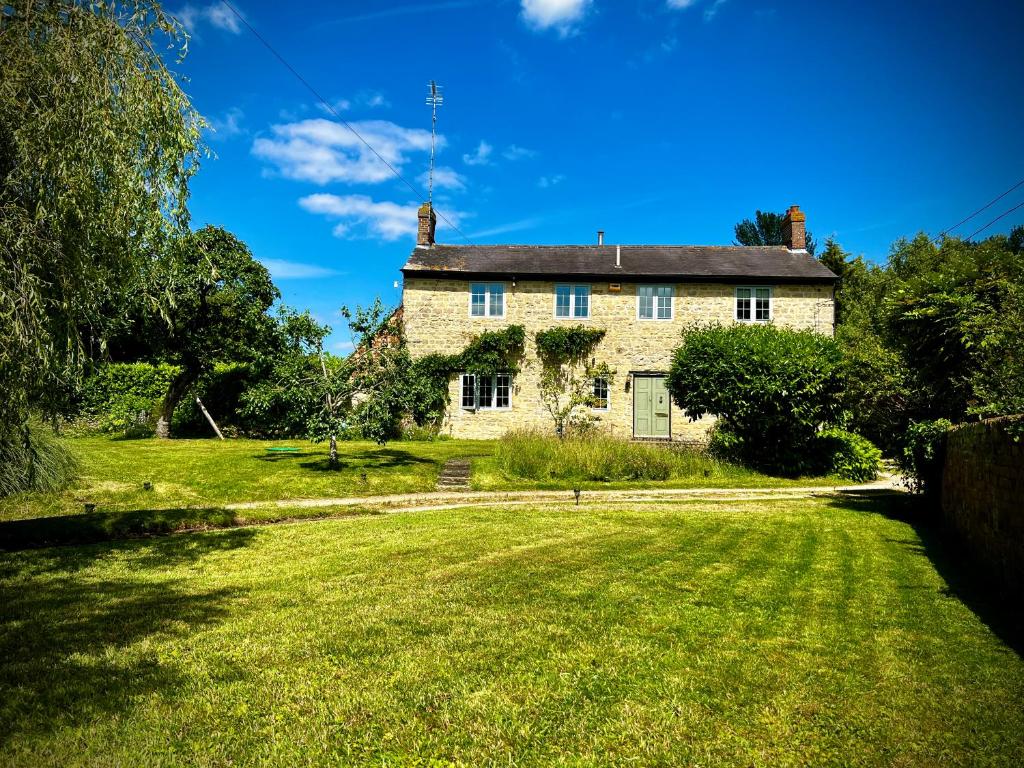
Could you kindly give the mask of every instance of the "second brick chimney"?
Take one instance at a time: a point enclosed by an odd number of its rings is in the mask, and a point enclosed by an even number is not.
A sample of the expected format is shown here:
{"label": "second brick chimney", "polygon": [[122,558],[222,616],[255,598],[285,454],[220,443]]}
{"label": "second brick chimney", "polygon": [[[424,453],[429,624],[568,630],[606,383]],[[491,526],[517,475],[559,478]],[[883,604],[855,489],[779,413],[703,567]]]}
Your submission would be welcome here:
{"label": "second brick chimney", "polygon": [[436,216],[430,203],[423,203],[418,210],[417,247],[429,248],[433,246],[435,242]]}
{"label": "second brick chimney", "polygon": [[798,205],[791,205],[783,220],[782,229],[783,237],[785,245],[791,250],[806,250],[806,241],[805,214],[800,210]]}

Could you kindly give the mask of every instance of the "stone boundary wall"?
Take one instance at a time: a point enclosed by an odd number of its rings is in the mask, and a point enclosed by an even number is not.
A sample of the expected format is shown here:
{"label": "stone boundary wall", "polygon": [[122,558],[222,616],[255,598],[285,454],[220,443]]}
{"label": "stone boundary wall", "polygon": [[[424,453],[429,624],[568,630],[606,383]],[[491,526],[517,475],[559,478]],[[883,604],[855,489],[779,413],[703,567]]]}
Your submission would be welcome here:
{"label": "stone boundary wall", "polygon": [[[941,503],[944,517],[971,552],[1014,592],[1024,595],[1024,415],[992,419],[958,426],[948,432],[942,484]],[[1022,434],[1020,442],[1015,442],[1010,430],[1012,424],[1014,434]]]}

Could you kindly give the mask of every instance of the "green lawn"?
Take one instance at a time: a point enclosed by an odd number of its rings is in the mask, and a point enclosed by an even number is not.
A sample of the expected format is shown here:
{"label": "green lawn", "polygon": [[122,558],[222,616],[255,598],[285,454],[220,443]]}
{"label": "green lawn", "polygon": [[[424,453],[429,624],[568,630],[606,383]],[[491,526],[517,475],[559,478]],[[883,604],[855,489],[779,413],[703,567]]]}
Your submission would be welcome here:
{"label": "green lawn", "polygon": [[1024,748],[1024,661],[1006,641],[998,603],[979,603],[977,586],[950,565],[929,531],[888,515],[880,501],[818,499],[596,507],[497,508],[396,514],[7,553],[0,569],[0,765],[550,765],[1019,765]]}
{"label": "green lawn", "polygon": [[[24,494],[0,500],[0,521],[82,513],[84,501],[95,503],[99,511],[176,510],[186,507],[213,507],[234,502],[372,495],[433,491],[441,467],[448,458],[485,456],[493,452],[493,443],[477,441],[396,442],[381,446],[368,441],[339,442],[340,466],[335,470],[328,469],[326,445],[305,441],[207,440],[120,440],[107,437],[71,438],[67,441],[82,463],[82,480],[77,488],[58,494]],[[299,454],[267,452],[273,446],[299,447]],[[143,491],[143,482],[153,482],[153,491]]]}

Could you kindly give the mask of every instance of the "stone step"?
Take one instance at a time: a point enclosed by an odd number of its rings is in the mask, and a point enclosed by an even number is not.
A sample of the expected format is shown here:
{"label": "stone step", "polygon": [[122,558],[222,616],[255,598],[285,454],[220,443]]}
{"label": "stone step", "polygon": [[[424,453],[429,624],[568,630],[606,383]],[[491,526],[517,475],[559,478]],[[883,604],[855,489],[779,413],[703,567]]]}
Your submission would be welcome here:
{"label": "stone step", "polygon": [[457,489],[469,489],[470,467],[470,461],[467,459],[451,459],[445,463],[439,475],[437,483],[438,487],[446,490]]}

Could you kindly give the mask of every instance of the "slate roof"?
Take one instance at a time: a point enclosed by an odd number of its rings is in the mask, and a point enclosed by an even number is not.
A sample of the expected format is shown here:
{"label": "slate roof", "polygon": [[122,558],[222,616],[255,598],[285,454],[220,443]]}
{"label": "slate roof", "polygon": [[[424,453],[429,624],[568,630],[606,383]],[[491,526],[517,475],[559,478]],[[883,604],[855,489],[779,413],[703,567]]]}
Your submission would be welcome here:
{"label": "slate roof", "polygon": [[790,250],[783,246],[657,246],[637,245],[621,246],[621,268],[616,268],[616,245],[580,245],[543,246],[529,245],[435,245],[429,248],[415,248],[402,271],[404,275],[459,278],[512,276],[524,279],[583,278],[629,281],[640,279],[656,281],[680,280],[703,281],[762,281],[815,283],[836,281],[836,275],[806,252]]}

